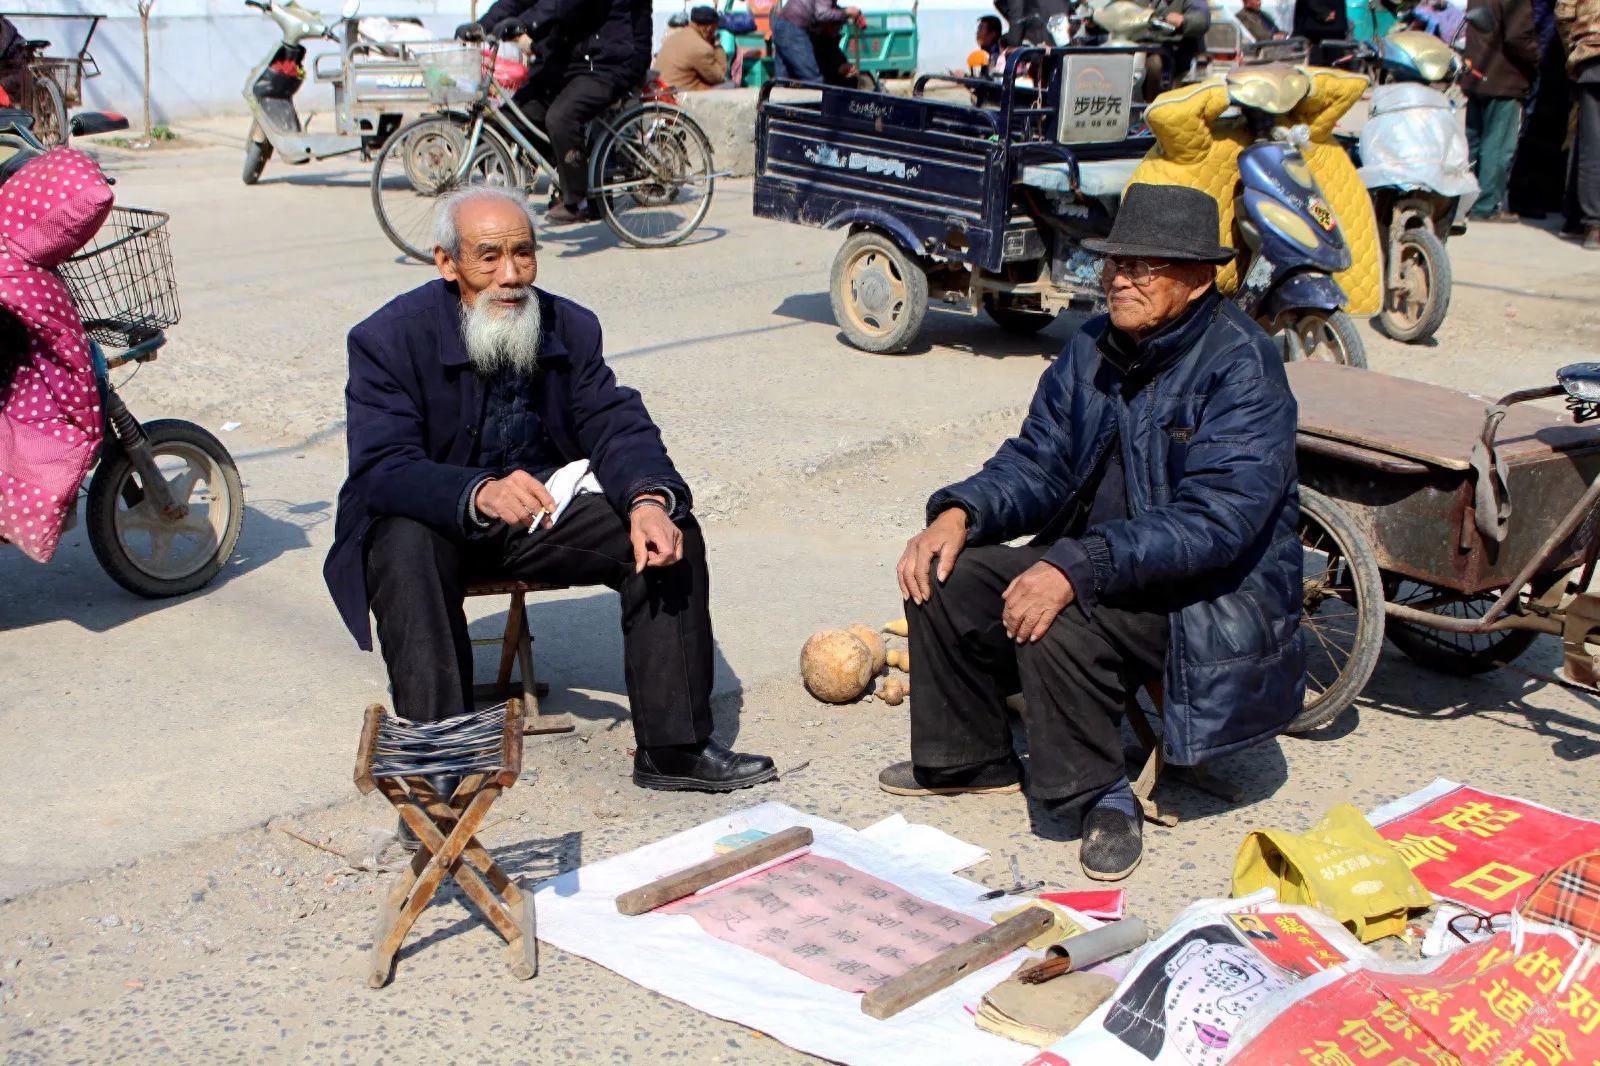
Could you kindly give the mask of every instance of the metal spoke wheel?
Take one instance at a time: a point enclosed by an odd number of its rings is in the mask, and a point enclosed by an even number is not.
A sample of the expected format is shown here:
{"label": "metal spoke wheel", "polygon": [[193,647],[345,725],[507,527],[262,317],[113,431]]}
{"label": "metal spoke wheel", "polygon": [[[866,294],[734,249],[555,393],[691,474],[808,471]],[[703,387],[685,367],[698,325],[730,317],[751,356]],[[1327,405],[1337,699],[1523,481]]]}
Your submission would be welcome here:
{"label": "metal spoke wheel", "polygon": [[928,306],[928,276],[920,263],[906,254],[891,238],[870,229],[850,236],[834,260],[829,293],[834,317],[852,345],[867,351],[881,353],[902,353],[918,335]]}
{"label": "metal spoke wheel", "polygon": [[1385,294],[1385,305],[1378,318],[1383,331],[1393,339],[1408,343],[1420,342],[1432,337],[1441,326],[1447,314],[1452,288],[1452,273],[1445,245],[1434,233],[1414,227],[1400,236],[1396,253],[1399,261],[1390,267],[1392,283]]}
{"label": "metal spoke wheel", "polygon": [[[1535,631],[1514,629],[1482,634],[1469,634],[1431,628],[1389,617],[1386,622],[1387,636],[1405,655],[1424,667],[1455,676],[1471,676],[1487,672],[1514,660],[1532,645],[1539,634]],[[1480,619],[1499,596],[1498,591],[1466,595],[1432,585],[1390,575],[1386,580],[1388,597],[1392,602],[1425,610],[1443,618]]]}
{"label": "metal spoke wheel", "polygon": [[385,234],[405,255],[422,262],[432,261],[434,210],[438,199],[469,183],[521,187],[520,169],[510,150],[485,129],[469,163],[463,164],[470,142],[470,128],[464,119],[450,115],[426,117],[401,128],[389,137],[375,163],[371,185],[372,207]]}
{"label": "metal spoke wheel", "polygon": [[591,154],[589,200],[620,240],[639,247],[666,247],[683,241],[697,229],[710,209],[716,179],[711,145],[697,124],[681,108],[647,102],[629,111],[608,126],[599,127]]}
{"label": "metal spoke wheel", "polygon": [[1326,361],[1365,369],[1368,365],[1364,342],[1349,315],[1343,311],[1326,312],[1320,311],[1301,314],[1291,322],[1289,328],[1294,330],[1307,359]]}
{"label": "metal spoke wheel", "polygon": [[153,460],[173,499],[171,508],[158,508],[128,454],[113,442],[108,444],[89,486],[87,528],[92,549],[108,575],[130,591],[149,598],[169,597],[195,591],[209,582],[231,556],[242,527],[244,500],[238,471],[226,448],[211,434],[197,425],[177,420],[157,420],[144,426]]}
{"label": "metal spoke wheel", "polygon": [[1306,665],[1305,705],[1287,731],[1297,734],[1314,731],[1335,721],[1358,696],[1374,672],[1382,649],[1384,624],[1382,578],[1371,546],[1335,501],[1302,486],[1299,532],[1304,551],[1302,634]]}
{"label": "metal spoke wheel", "polygon": [[34,117],[33,135],[47,148],[66,145],[70,135],[68,110],[63,90],[54,78],[42,71],[34,70],[32,74],[33,86],[30,110]]}

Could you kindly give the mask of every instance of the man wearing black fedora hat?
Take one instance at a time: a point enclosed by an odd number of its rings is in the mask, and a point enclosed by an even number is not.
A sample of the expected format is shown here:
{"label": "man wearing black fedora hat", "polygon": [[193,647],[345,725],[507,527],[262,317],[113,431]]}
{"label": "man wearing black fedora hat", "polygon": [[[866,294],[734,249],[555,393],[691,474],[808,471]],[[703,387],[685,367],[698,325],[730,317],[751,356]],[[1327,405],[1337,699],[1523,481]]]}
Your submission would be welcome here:
{"label": "man wearing black fedora hat", "polygon": [[[1021,429],[972,477],[934,493],[927,506],[927,528],[909,541],[897,571],[908,614],[913,663],[910,759],[883,770],[880,787],[898,796],[1027,791],[1050,807],[1084,812],[1080,864],[1090,878],[1115,881],[1130,874],[1142,856],[1140,809],[1127,779],[1118,718],[1141,687],[1159,682],[1165,703],[1164,749],[1174,765],[1193,765],[1268,739],[1286,728],[1303,703],[1303,666],[1298,621],[1303,584],[1294,445],[1296,410],[1276,346],[1254,322],[1214,290],[1215,268],[1234,254],[1217,243],[1218,209],[1210,196],[1182,186],[1130,185],[1109,237],[1084,243],[1104,258],[1102,281],[1109,312],[1086,322],[1043,376]],[[1020,689],[1029,756],[1026,775],[1014,748],[1003,700]]]}

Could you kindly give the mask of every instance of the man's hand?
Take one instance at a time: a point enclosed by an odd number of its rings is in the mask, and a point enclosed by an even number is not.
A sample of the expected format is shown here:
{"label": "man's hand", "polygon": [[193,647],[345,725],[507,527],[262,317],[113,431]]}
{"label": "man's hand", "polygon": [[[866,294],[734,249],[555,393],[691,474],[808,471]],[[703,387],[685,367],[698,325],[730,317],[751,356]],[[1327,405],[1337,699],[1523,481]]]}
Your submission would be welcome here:
{"label": "man's hand", "polygon": [[968,520],[966,512],[960,508],[950,508],[941,513],[927,528],[909,540],[897,567],[897,577],[902,597],[920,605],[931,597],[929,571],[933,558],[939,558],[937,579],[941,584],[950,576],[958,556],[965,545]]}
{"label": "man's hand", "polygon": [[543,484],[523,470],[514,470],[503,478],[490,480],[480,487],[474,501],[474,506],[480,516],[499,520],[511,525],[527,525],[541,511],[545,512],[541,525],[547,527],[555,508],[555,502]]}
{"label": "man's hand", "polygon": [[1184,17],[1182,13],[1174,11],[1167,14],[1163,17],[1164,21],[1175,28],[1182,28],[1184,21]]}
{"label": "man's hand", "polygon": [[663,507],[650,504],[636,505],[630,513],[630,538],[633,548],[636,574],[648,567],[667,567],[682,560],[683,534],[665,509],[665,500],[658,496],[648,495],[639,498],[661,501]]}
{"label": "man's hand", "polygon": [[1004,608],[1002,618],[1007,636],[1019,643],[1035,642],[1042,638],[1058,616],[1075,598],[1075,592],[1070,581],[1062,571],[1050,563],[1040,561],[1016,578],[1003,593]]}

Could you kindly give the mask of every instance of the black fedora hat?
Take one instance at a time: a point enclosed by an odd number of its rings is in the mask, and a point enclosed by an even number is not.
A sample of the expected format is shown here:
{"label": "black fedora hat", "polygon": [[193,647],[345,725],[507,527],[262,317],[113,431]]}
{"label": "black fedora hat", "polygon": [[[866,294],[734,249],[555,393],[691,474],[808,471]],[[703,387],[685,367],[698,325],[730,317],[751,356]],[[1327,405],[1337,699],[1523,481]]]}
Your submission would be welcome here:
{"label": "black fedora hat", "polygon": [[1135,183],[1126,188],[1109,236],[1103,239],[1086,239],[1081,244],[1092,253],[1118,257],[1146,257],[1178,261],[1194,261],[1219,264],[1233,259],[1235,250],[1217,243],[1219,213],[1215,199],[1202,191],[1184,186]]}

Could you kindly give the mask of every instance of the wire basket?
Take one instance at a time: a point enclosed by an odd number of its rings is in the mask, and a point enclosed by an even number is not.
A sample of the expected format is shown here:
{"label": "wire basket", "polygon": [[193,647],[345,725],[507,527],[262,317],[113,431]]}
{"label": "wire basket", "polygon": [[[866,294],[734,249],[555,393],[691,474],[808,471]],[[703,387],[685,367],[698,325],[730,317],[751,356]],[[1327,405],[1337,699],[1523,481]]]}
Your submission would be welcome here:
{"label": "wire basket", "polygon": [[426,51],[416,55],[429,96],[434,102],[448,106],[458,106],[470,104],[477,100],[483,87],[485,64],[481,49],[474,45]]}
{"label": "wire basket", "polygon": [[155,332],[176,324],[181,319],[166,224],[170,216],[164,212],[130,207],[115,207],[90,244],[60,265],[58,272],[67,285],[87,333],[102,345],[125,347],[138,343]]}

